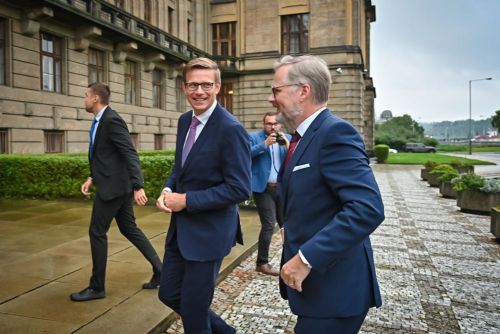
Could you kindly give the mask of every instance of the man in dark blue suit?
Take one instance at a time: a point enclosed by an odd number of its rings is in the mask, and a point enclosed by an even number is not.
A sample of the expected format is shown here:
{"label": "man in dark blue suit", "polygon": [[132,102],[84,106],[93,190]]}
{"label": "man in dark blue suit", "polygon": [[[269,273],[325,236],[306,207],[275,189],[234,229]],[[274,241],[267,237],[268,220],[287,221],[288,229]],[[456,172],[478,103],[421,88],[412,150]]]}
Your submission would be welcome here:
{"label": "man in dark blue suit", "polygon": [[263,118],[263,129],[249,134],[250,139],[252,162],[252,190],[253,198],[257,207],[261,224],[258,243],[258,251],[256,263],[256,271],[266,274],[275,276],[279,276],[279,271],[269,264],[269,249],[276,222],[281,228],[282,224],[282,212],[278,196],[277,185],[277,178],[281,165],[285,159],[289,141],[288,135],[279,131],[281,126],[276,120],[276,112],[267,112]]}
{"label": "man in dark blue suit", "polygon": [[157,201],[157,205],[163,212],[172,212],[171,221],[166,239],[165,255],[159,293],[159,299],[181,316],[186,334],[233,333],[236,331],[210,309],[218,273],[223,259],[237,242],[242,243],[242,239],[237,204],[249,198],[251,177],[250,170],[251,159],[247,133],[237,119],[217,103],[216,96],[220,89],[221,81],[220,72],[216,63],[206,58],[196,58],[188,62],[183,71],[184,85],[184,92],[191,105],[193,110],[182,115],[178,122],[175,164],[172,174],[167,181],[165,187]]}
{"label": "man in dark blue suit", "polygon": [[295,129],[284,165],[278,179],[284,210],[284,236],[280,288],[283,297],[288,299],[292,312],[298,316],[295,330],[297,334],[313,333],[318,334],[349,334],[358,332],[369,309],[382,303],[374,265],[373,254],[369,236],[384,220],[384,210],[381,196],[367,157],[362,139],[356,130],[349,123],[334,115],[326,108],[331,81],[331,76],[326,62],[318,57],[305,55],[297,57],[285,56],[275,64],[275,75],[269,102],[278,109],[278,120],[289,128]]}

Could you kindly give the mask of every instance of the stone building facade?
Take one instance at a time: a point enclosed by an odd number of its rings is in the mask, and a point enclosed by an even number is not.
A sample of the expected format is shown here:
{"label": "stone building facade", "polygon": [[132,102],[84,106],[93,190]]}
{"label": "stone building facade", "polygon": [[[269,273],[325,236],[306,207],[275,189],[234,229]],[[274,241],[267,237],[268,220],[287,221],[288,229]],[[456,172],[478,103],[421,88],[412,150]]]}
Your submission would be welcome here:
{"label": "stone building facade", "polygon": [[83,152],[88,149],[88,133],[91,117],[84,109],[83,94],[89,82],[100,81],[109,83],[112,94],[110,105],[120,113],[127,123],[136,147],[141,150],[174,148],[178,115],[189,108],[182,92],[181,67],[192,57],[207,56],[216,60],[222,69],[223,85],[218,99],[236,115],[248,131],[260,128],[263,114],[273,109],[267,101],[271,88],[274,61],[284,54],[312,54],[320,56],[329,64],[333,78],[329,106],[335,113],[352,123],[364,137],[368,152],[373,146],[374,101],[375,92],[370,74],[370,23],[375,20],[375,9],[370,0],[22,0],[12,1],[0,0],[0,152],[6,153]]}

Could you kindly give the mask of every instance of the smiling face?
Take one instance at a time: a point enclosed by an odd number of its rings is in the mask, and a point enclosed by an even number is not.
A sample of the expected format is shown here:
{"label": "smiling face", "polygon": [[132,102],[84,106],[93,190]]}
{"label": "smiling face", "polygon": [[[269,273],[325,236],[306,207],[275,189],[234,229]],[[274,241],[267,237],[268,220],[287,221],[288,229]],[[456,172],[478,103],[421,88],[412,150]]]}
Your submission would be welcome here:
{"label": "smiling face", "polygon": [[[220,89],[220,82],[216,82],[216,74],[215,70],[209,69],[193,69],[186,73],[184,88],[185,94],[196,115],[200,115],[204,112],[213,104]],[[203,83],[214,83],[210,89],[205,90],[202,86]],[[195,90],[191,90],[186,83],[197,83]]]}

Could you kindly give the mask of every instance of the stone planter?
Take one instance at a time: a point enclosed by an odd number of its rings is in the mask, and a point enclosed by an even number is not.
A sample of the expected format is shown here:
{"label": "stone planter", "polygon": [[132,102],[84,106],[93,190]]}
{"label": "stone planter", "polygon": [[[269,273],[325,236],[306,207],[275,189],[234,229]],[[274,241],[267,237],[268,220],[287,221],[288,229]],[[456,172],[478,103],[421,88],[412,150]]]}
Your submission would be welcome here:
{"label": "stone planter", "polygon": [[488,193],[477,191],[466,190],[457,193],[457,206],[460,207],[461,211],[466,212],[489,215],[492,207],[500,205],[500,193]]}
{"label": "stone planter", "polygon": [[460,174],[469,173],[473,173],[474,171],[474,166],[463,166],[459,167],[455,167],[455,168]]}
{"label": "stone planter", "polygon": [[423,168],[421,170],[421,179],[425,181],[427,180],[430,170],[431,169]]}
{"label": "stone planter", "polygon": [[445,198],[456,199],[457,197],[457,193],[453,188],[453,184],[452,186],[451,181],[444,181],[442,182],[441,182],[439,187],[440,189],[440,194]]}
{"label": "stone planter", "polygon": [[440,175],[438,174],[428,173],[427,177],[427,181],[431,187],[439,187],[440,183],[440,181],[438,179]]}
{"label": "stone planter", "polygon": [[490,232],[494,235],[496,239],[500,240],[500,208],[492,207],[491,210],[491,215]]}

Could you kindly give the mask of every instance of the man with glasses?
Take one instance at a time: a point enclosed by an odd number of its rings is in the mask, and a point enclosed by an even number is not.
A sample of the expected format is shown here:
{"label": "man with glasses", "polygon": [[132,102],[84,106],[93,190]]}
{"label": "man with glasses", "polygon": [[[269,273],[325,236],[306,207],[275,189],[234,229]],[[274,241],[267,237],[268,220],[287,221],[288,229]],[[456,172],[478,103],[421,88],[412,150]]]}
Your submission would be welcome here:
{"label": "man with glasses", "polygon": [[171,214],[171,220],[166,239],[165,255],[159,293],[159,299],[181,316],[185,334],[235,333],[235,330],[210,309],[217,277],[223,259],[237,242],[242,243],[242,239],[237,204],[249,198],[251,186],[250,157],[250,150],[247,133],[235,117],[217,103],[216,96],[221,86],[221,75],[216,63],[206,58],[197,58],[189,61],[183,69],[184,92],[193,109],[180,116],[178,123],[175,162],[172,174],[168,179],[162,192],[157,201],[158,209]]}
{"label": "man with glasses", "polygon": [[259,131],[250,133],[250,139],[252,162],[252,194],[260,217],[261,227],[258,243],[258,253],[256,263],[256,271],[269,275],[278,276],[279,272],[269,264],[269,249],[276,222],[281,228],[282,224],[282,215],[280,203],[278,199],[277,182],[277,176],[282,164],[285,159],[289,143],[289,137],[279,130],[281,126],[276,120],[276,112],[269,112],[264,115],[263,122],[263,129]]}
{"label": "man with glasses", "polygon": [[296,334],[329,334],[333,333],[352,334],[358,332],[369,309],[382,303],[374,265],[373,252],[369,236],[384,220],[384,209],[380,193],[366,154],[362,138],[352,125],[331,113],[327,106],[331,82],[330,72],[325,61],[315,56],[306,55],[297,57],[285,56],[274,65],[273,94],[269,95],[268,101],[278,110],[277,120],[295,129],[284,165],[278,177],[278,184],[283,202],[283,222],[284,236],[280,288],[283,298],[288,299],[291,311],[297,315]]}

